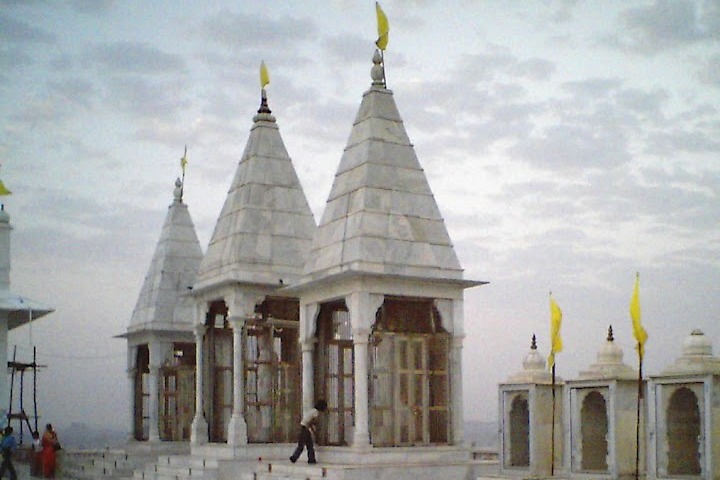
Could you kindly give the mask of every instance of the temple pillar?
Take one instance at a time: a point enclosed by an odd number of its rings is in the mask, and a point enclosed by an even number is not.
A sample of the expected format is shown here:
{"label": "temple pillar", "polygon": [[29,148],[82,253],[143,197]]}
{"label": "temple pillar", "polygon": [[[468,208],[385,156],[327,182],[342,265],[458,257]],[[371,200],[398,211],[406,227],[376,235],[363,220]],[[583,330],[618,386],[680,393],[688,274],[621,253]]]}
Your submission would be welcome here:
{"label": "temple pillar", "polygon": [[244,364],[243,352],[242,331],[244,324],[244,318],[240,316],[229,316],[228,321],[233,331],[233,409],[231,418],[228,427],[228,444],[234,446],[247,444],[247,424],[244,415],[244,394],[245,390],[243,366]]}
{"label": "temple pillar", "polygon": [[196,348],[196,402],[195,414],[191,426],[191,443],[195,445],[207,443],[208,439],[208,425],[204,415],[203,389],[204,381],[203,377],[204,373],[203,343],[206,328],[205,324],[195,324],[194,329]]}
{"label": "temple pillar", "polygon": [[455,445],[462,445],[464,441],[463,414],[462,364],[462,352],[464,336],[452,336],[450,364],[450,392],[452,432],[451,443]]}
{"label": "temple pillar", "polygon": [[353,441],[352,448],[361,450],[370,448],[369,425],[369,406],[368,357],[369,330],[361,329],[353,329],[354,367],[355,399],[355,427],[353,435]]}
{"label": "temple pillar", "polygon": [[316,324],[316,319],[319,308],[318,302],[301,306],[300,311],[300,330],[299,334],[302,354],[302,410],[305,411],[312,409],[315,403],[314,394],[314,364],[313,359],[316,340],[315,336]]}
{"label": "temple pillar", "polygon": [[384,294],[371,294],[367,292],[355,292],[345,299],[350,312],[353,334],[354,364],[354,402],[355,425],[352,445],[354,449],[364,450],[370,448],[369,421],[369,357],[368,348],[370,331],[375,320],[375,314],[384,302]]}
{"label": "temple pillar", "polygon": [[168,348],[168,344],[155,340],[148,343],[149,351],[148,397],[148,418],[149,424],[148,441],[152,442],[156,442],[160,441],[159,426],[160,421],[159,414],[160,377],[159,372]]}

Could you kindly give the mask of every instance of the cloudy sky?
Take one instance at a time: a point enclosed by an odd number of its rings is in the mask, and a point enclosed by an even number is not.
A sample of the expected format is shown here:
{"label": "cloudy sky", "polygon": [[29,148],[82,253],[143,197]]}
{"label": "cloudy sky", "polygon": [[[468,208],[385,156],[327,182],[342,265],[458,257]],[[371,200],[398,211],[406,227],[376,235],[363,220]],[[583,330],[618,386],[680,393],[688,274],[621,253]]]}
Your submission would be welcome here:
{"label": "cloudy sky", "polygon": [[[468,277],[491,283],[466,292],[464,370],[467,420],[496,419],[496,384],[518,370],[535,332],[543,355],[548,353],[550,290],[564,312],[563,336],[566,350],[557,356],[558,374],[569,379],[592,363],[611,323],[628,362],[635,365],[628,308],[636,271],[640,271],[643,322],[649,332],[646,371],[655,375],[680,354],[682,338],[698,327],[711,337],[720,355],[720,5],[715,1],[550,1],[521,2],[462,0],[453,3],[425,0],[384,0],[392,31],[386,57],[388,81]],[[0,176],[13,195],[3,199],[13,221],[13,290],[56,307],[54,314],[10,334],[21,355],[34,343],[46,368],[40,376],[40,405],[44,419],[63,425],[79,421],[125,427],[129,414],[124,341],[112,338],[126,329],[166,213],[185,143],[190,151],[185,196],[203,248],[207,245],[258,107],[258,66],[263,59],[271,70],[270,103],[315,215],[319,219],[363,92],[369,87],[375,27],[374,1],[340,0],[288,2],[64,0],[0,0]]]}

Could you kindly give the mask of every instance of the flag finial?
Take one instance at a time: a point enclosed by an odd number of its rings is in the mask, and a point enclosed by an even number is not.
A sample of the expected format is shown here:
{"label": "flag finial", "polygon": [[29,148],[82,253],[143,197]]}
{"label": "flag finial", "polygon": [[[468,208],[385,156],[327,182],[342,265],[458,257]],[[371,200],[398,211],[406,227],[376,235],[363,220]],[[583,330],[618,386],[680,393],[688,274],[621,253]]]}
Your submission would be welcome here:
{"label": "flag finial", "polygon": [[607,341],[612,342],[614,341],[613,330],[612,325],[609,325],[607,339]]}
{"label": "flag finial", "polygon": [[185,145],[184,153],[180,160],[181,169],[182,173],[182,179],[178,178],[176,181],[176,190],[174,190],[180,194],[175,197],[178,202],[182,202],[184,190],[184,184],[186,168],[188,162],[187,157],[187,145]]}
{"label": "flag finial", "polygon": [[531,350],[537,350],[537,347],[536,336],[533,332],[531,343]]}

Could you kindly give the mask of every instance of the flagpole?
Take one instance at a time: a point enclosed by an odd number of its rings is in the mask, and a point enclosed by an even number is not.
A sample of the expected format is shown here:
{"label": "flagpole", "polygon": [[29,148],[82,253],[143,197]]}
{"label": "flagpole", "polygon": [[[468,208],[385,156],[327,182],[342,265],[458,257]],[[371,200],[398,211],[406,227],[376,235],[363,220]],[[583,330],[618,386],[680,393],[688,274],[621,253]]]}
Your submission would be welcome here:
{"label": "flagpole", "polygon": [[182,177],[180,189],[180,200],[182,203],[184,190],[185,172],[185,164],[187,156],[187,145],[185,145],[185,148],[183,158],[181,159],[182,169]]}
{"label": "flagpole", "polygon": [[551,436],[551,476],[554,476],[554,468],[555,464],[554,460],[555,450],[555,421],[556,399],[556,368],[555,363],[553,363],[552,370],[552,413]]}
{"label": "flagpole", "polygon": [[380,49],[381,57],[381,61],[383,68],[383,80],[386,90],[388,87],[386,73],[386,65],[384,61],[384,50]]}
{"label": "flagpole", "polygon": [[640,441],[640,431],[641,409],[641,401],[644,395],[643,392],[642,380],[643,362],[643,356],[640,354],[642,346],[639,342],[638,345],[639,358],[638,381],[637,403],[636,408],[636,448],[635,471],[635,479],[639,480],[640,447],[639,443]]}

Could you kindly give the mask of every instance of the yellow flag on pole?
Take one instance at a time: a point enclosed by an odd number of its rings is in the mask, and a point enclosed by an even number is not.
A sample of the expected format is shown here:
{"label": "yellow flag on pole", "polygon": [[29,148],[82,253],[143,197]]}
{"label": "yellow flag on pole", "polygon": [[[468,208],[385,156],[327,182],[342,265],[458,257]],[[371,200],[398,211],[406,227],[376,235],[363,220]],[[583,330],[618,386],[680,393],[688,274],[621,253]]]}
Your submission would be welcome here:
{"label": "yellow flag on pole", "polygon": [[548,368],[553,368],[555,361],[555,353],[561,352],[563,348],[563,345],[560,333],[562,318],[562,312],[558,305],[553,298],[551,293],[550,298],[551,326],[551,334],[550,338],[551,348],[550,354],[548,358]]}
{"label": "yellow flag on pole", "polygon": [[12,192],[6,188],[2,181],[0,179],[0,196],[8,195],[12,194]]}
{"label": "yellow flag on pole", "polygon": [[187,157],[187,146],[185,146],[185,149],[183,157],[180,160],[182,171],[184,175],[185,171],[188,162]]}
{"label": "yellow flag on pole", "polygon": [[637,342],[637,348],[640,359],[644,358],[644,345],[647,340],[648,336],[647,332],[641,324],[641,310],[639,296],[639,272],[636,275],[636,280],[629,308],[633,326],[633,335]]}
{"label": "yellow flag on pole", "polygon": [[376,2],[377,27],[378,29],[378,38],[376,44],[379,49],[384,51],[387,47],[389,34],[389,23],[388,19],[386,15],[380,6],[379,2]]}
{"label": "yellow flag on pole", "polygon": [[270,82],[270,79],[268,70],[266,64],[262,60],[260,67],[260,80],[261,88],[265,88]]}

